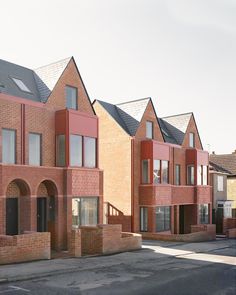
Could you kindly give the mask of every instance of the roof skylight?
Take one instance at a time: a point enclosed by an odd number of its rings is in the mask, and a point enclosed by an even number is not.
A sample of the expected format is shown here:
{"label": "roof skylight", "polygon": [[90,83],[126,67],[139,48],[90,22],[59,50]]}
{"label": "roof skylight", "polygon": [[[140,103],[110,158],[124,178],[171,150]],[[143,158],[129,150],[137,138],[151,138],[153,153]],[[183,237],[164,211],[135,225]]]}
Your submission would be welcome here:
{"label": "roof skylight", "polygon": [[19,89],[25,92],[31,93],[31,92],[27,86],[25,85],[23,81],[17,78],[11,77],[11,78],[15,83],[18,87]]}

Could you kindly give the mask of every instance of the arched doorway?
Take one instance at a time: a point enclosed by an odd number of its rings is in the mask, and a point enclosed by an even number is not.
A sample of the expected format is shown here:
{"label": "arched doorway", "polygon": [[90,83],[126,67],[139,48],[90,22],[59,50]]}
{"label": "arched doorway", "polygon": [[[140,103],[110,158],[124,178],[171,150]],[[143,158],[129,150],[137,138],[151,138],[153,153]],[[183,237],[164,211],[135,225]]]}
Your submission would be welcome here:
{"label": "arched doorway", "polygon": [[51,233],[51,247],[55,249],[55,230],[56,208],[56,203],[57,189],[55,184],[50,180],[45,180],[39,184],[37,192],[37,231],[40,232],[45,232],[47,231]]}
{"label": "arched doorway", "polygon": [[30,230],[30,201],[29,203],[30,195],[30,191],[29,187],[26,182],[20,179],[16,179],[11,181],[8,186],[6,192],[6,235],[16,235],[28,230]]}

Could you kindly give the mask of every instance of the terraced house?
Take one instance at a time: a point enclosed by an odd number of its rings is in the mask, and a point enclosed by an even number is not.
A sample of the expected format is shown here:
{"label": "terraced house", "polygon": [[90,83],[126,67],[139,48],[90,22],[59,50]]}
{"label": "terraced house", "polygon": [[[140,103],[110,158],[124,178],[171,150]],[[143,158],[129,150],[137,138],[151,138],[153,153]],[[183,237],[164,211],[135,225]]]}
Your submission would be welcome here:
{"label": "terraced house", "polygon": [[51,233],[51,246],[55,249],[67,249],[67,233],[80,225],[94,225],[101,222],[102,218],[103,196],[103,176],[98,164],[98,119],[91,104],[86,90],[73,57],[33,70],[5,61],[0,59],[0,235],[15,235],[34,231]]}
{"label": "terraced house", "polygon": [[208,184],[208,175],[209,155],[203,149],[193,112],[164,118],[158,118],[155,111],[151,98],[146,98],[115,105],[95,99],[93,104],[100,121],[99,128],[100,147],[99,151],[100,165],[104,172],[104,195],[106,222],[111,223],[121,223],[125,231],[174,234],[183,234],[191,232],[191,226],[211,223],[212,215],[211,188]]}

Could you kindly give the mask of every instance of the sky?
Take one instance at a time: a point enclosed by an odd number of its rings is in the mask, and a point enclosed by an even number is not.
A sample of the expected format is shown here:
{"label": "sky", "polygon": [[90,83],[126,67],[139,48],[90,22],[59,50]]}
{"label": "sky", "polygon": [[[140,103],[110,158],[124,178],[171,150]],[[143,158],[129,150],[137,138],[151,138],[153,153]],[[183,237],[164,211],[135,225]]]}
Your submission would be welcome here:
{"label": "sky", "polygon": [[32,69],[70,56],[74,56],[91,100],[98,99],[113,103],[117,103],[151,96],[159,117],[190,112],[194,112],[201,138],[205,149],[218,154],[233,152],[236,148],[236,0],[47,0],[34,1],[29,0],[0,0],[0,58]]}

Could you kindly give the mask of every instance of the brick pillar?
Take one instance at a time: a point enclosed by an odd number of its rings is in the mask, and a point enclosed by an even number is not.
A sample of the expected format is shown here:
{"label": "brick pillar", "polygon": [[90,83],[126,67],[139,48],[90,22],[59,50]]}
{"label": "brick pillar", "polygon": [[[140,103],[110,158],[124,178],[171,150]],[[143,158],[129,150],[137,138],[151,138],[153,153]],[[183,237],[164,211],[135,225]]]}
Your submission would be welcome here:
{"label": "brick pillar", "polygon": [[171,233],[173,234],[175,231],[175,209],[174,211],[175,207],[174,209],[175,206],[172,205],[170,209],[171,210],[170,214],[171,212]]}
{"label": "brick pillar", "polygon": [[31,195],[30,200],[30,212],[31,210],[30,219],[30,230],[33,231],[37,231],[37,196],[35,195]]}
{"label": "brick pillar", "polygon": [[67,225],[66,218],[67,218],[66,213],[66,207],[65,210],[63,204],[64,200],[64,196],[62,195],[57,195],[59,196],[55,196],[55,248],[58,250],[67,249],[67,234],[66,223]]}
{"label": "brick pillar", "polygon": [[179,205],[175,205],[174,208],[174,221],[175,225],[174,228],[174,232],[175,234],[179,234]]}
{"label": "brick pillar", "polygon": [[148,222],[148,228],[149,230],[147,231],[155,233],[156,231],[156,226],[155,211],[155,207],[149,207]]}
{"label": "brick pillar", "polygon": [[208,211],[209,217],[209,222],[207,223],[212,224],[212,203],[209,203],[208,209],[209,213]]}
{"label": "brick pillar", "polygon": [[81,257],[81,231],[79,230],[70,230],[72,231],[68,232],[68,246],[69,254],[74,257]]}
{"label": "brick pillar", "polygon": [[2,233],[2,235],[6,234],[6,197],[4,196],[0,196],[0,236]]}

